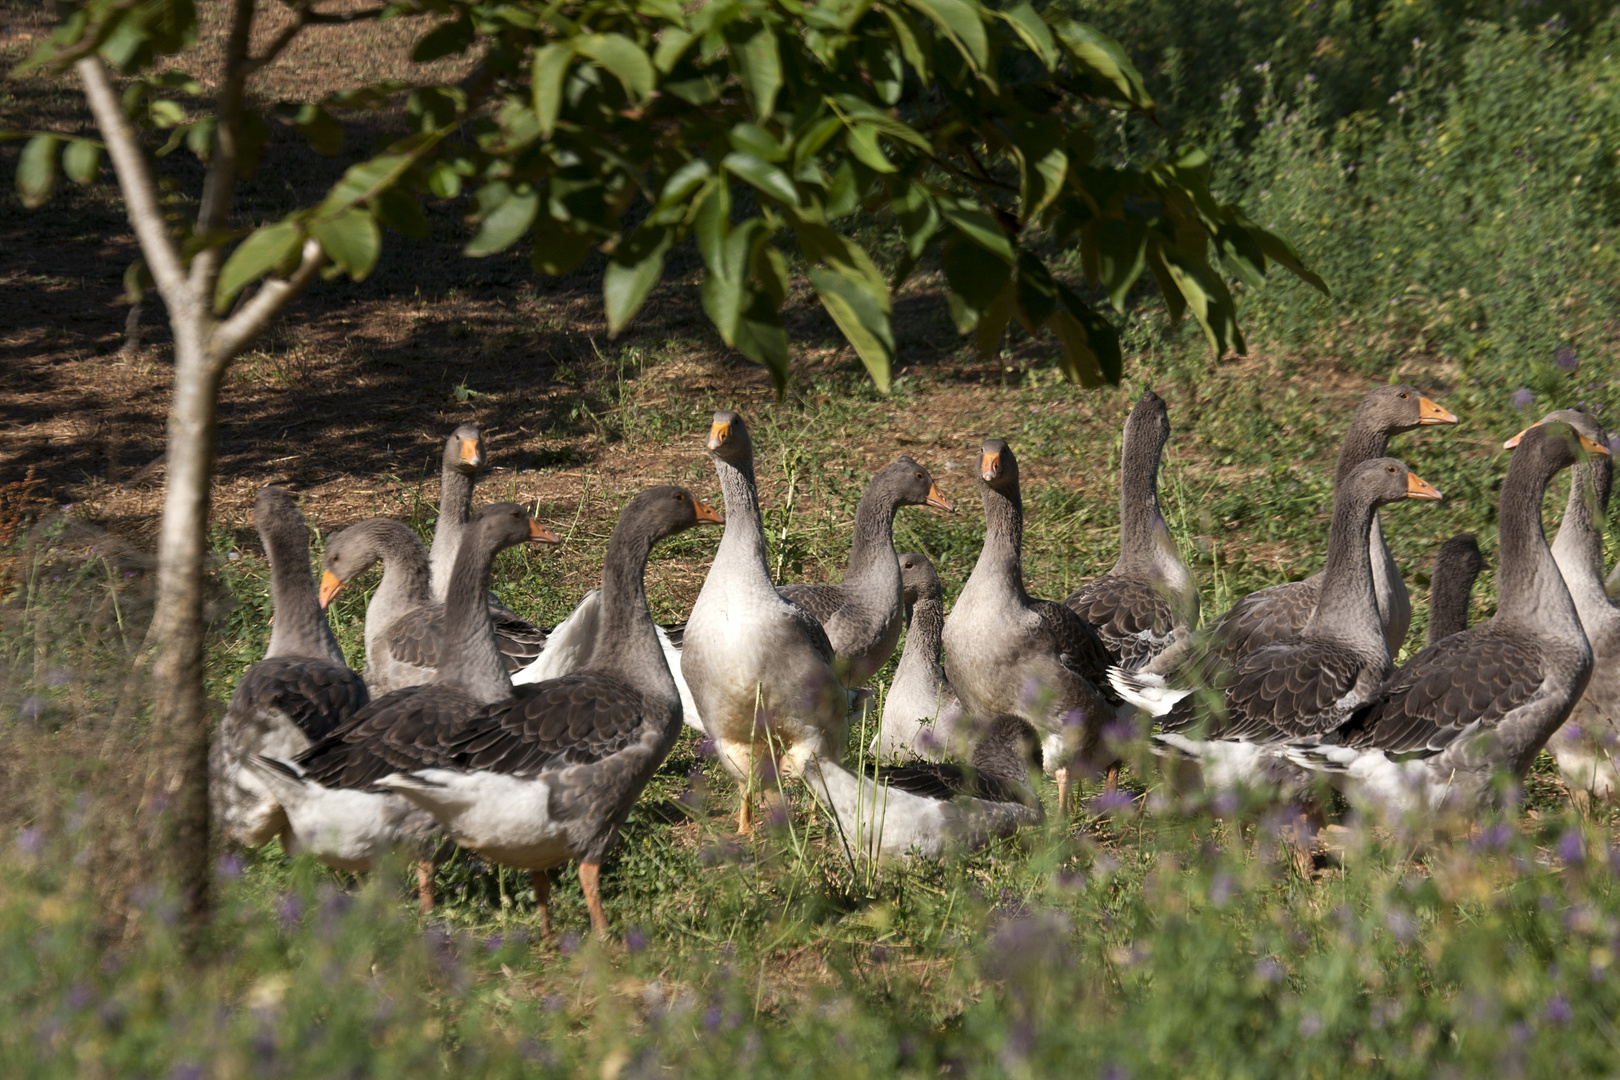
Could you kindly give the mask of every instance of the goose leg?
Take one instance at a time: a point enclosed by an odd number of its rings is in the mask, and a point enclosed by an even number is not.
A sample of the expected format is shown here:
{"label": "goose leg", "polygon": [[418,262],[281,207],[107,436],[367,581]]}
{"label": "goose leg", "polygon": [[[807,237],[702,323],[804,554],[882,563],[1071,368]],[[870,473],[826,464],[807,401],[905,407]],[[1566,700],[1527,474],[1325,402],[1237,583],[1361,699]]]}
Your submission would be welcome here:
{"label": "goose leg", "polygon": [[434,910],[435,902],[433,886],[434,862],[430,859],[418,859],[417,864],[417,879],[420,911],[425,914],[430,913]]}
{"label": "goose leg", "polygon": [[751,801],[747,789],[743,787],[740,794],[740,802],[737,817],[737,830],[739,835],[748,834],[753,830],[753,821]]}
{"label": "goose leg", "polygon": [[537,908],[540,918],[540,931],[543,936],[551,936],[551,927],[549,907],[551,884],[548,873],[540,870],[531,871],[531,880],[535,893]]}
{"label": "goose leg", "polygon": [[1105,787],[1105,791],[1110,794],[1114,793],[1117,789],[1119,776],[1121,769],[1120,763],[1116,761],[1108,767],[1106,774]]}
{"label": "goose leg", "polygon": [[600,939],[607,939],[609,931],[608,924],[602,905],[599,892],[600,864],[581,861],[579,868],[579,876],[589,912],[593,930]]}
{"label": "goose leg", "polygon": [[1059,767],[1054,774],[1058,788],[1058,810],[1060,814],[1068,813],[1071,793],[1071,785],[1068,767]]}

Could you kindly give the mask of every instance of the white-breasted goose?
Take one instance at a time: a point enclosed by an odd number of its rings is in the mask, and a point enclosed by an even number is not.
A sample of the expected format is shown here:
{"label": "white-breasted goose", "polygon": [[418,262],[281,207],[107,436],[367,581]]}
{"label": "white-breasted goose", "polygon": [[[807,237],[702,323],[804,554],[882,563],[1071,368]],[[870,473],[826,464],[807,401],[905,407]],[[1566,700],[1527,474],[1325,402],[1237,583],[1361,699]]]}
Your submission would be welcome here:
{"label": "white-breasted goose", "polygon": [[869,749],[880,759],[903,757],[935,761],[942,759],[962,714],[961,704],[945,675],[939,656],[945,615],[941,581],[929,560],[921,554],[909,553],[898,555],[902,578],[903,598],[908,611],[905,641],[893,681],[885,697],[879,731]]}

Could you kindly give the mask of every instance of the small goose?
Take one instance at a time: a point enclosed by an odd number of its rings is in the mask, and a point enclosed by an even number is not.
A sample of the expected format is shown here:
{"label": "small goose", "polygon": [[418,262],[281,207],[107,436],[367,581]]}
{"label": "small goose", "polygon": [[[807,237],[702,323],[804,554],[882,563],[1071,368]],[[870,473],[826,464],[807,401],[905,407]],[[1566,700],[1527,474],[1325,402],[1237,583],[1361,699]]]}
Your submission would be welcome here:
{"label": "small goose", "polygon": [[1110,673],[1116,687],[1129,700],[1164,720],[1155,742],[1187,757],[1210,762],[1205,781],[1215,786],[1275,780],[1269,748],[1286,741],[1318,738],[1338,727],[1377,692],[1391,671],[1391,660],[1378,612],[1370,561],[1370,524],[1381,506],[1404,499],[1439,500],[1442,495],[1396,459],[1380,458],[1359,464],[1336,490],[1326,566],[1321,577],[1320,601],[1300,635],[1242,655],[1215,679],[1224,701],[1224,713],[1199,737],[1200,718],[1191,689],[1166,689],[1160,676],[1114,669]]}
{"label": "small goose", "polygon": [[[471,520],[454,569],[446,607],[444,656],[426,683],[397,690],[375,700],[292,761],[258,756],[250,762],[284,807],[297,846],[339,869],[371,869],[387,849],[407,843],[422,851],[434,844],[440,832],[432,817],[398,794],[369,790],[374,779],[363,767],[370,758],[351,749],[351,743],[392,738],[408,741],[422,729],[447,730],[468,723],[483,707],[512,700],[512,689],[495,636],[486,598],[494,558],[500,550],[525,542],[559,543],[558,538],[512,503],[499,503],[484,507]],[[431,910],[431,865],[424,853],[417,866],[423,910]]]}
{"label": "small goose", "polygon": [[[832,668],[834,653],[823,626],[810,612],[784,598],[771,580],[753,467],[753,451],[749,431],[738,412],[715,412],[707,445],[724,494],[726,522],[719,549],[686,625],[680,665],[721,763],[738,781],[746,781],[755,767],[780,761],[781,771],[794,776],[811,753],[835,759],[845,745],[851,699]],[[738,816],[739,831],[751,829],[751,806],[745,785]]]}
{"label": "small goose", "polygon": [[1094,627],[1115,664],[1130,672],[1139,669],[1160,653],[1175,639],[1189,632],[1196,621],[1200,600],[1191,575],[1180,559],[1159,506],[1157,484],[1163,450],[1171,432],[1165,401],[1151,391],[1146,391],[1131,410],[1124,427],[1121,468],[1120,555],[1109,572],[1073,591],[1062,603]]}
{"label": "small goose", "polygon": [[[1577,799],[1592,795],[1610,801],[1620,798],[1620,783],[1612,755],[1620,750],[1620,608],[1608,597],[1603,584],[1603,540],[1600,522],[1606,522],[1615,466],[1611,456],[1593,455],[1576,464],[1571,473],[1571,489],[1561,525],[1550,550],[1572,598],[1593,654],[1592,676],[1566,722],[1549,739],[1548,748],[1559,766],[1564,782]],[[1607,446],[1608,439],[1593,416],[1576,410],[1561,410],[1549,414],[1534,426],[1555,422],[1566,423],[1591,442]],[[1505,443],[1509,449],[1521,443],[1523,431]]]}
{"label": "small goose", "polygon": [[[1272,642],[1298,636],[1317,604],[1321,573],[1300,581],[1282,583],[1247,595],[1200,633],[1186,635],[1141,669],[1154,674],[1169,675],[1194,656],[1200,647],[1211,647],[1229,660]],[[1335,489],[1364,461],[1384,457],[1390,436],[1424,426],[1457,424],[1459,418],[1408,385],[1392,385],[1373,388],[1360,403],[1342,446],[1335,474]],[[1370,551],[1380,617],[1391,656],[1399,653],[1410,625],[1411,611],[1408,591],[1383,539],[1377,516],[1371,526]]]}
{"label": "small goose", "polygon": [[893,522],[899,507],[925,505],[947,511],[955,510],[926,470],[908,457],[902,457],[873,476],[857,506],[848,566],[842,583],[821,585],[796,584],[779,587],[780,595],[810,611],[822,625],[835,652],[834,666],[846,686],[861,686],[888,662],[898,641],[902,624],[902,578],[893,545]]}
{"label": "small goose", "polygon": [[1473,533],[1460,533],[1447,540],[1438,551],[1431,580],[1426,644],[1431,645],[1467,628],[1471,590],[1485,563]]}
{"label": "small goose", "polygon": [[1380,692],[1322,745],[1292,747],[1287,754],[1295,763],[1325,774],[1355,802],[1389,812],[1434,811],[1449,803],[1466,812],[1487,797],[1492,773],[1499,768],[1522,780],[1536,755],[1578,702],[1591,674],[1592,654],[1573,601],[1542,531],[1541,502],[1550,478],[1577,462],[1577,449],[1606,456],[1608,450],[1560,422],[1530,428],[1520,439],[1500,495],[1499,603],[1493,618],[1429,646],[1396,671]]}
{"label": "small goose", "polygon": [[349,718],[369,701],[368,689],[359,675],[349,669],[318,602],[310,569],[308,531],[294,496],[284,488],[269,485],[257,494],[253,517],[271,568],[272,632],[264,659],[247,670],[238,683],[210,748],[210,798],[214,817],[228,838],[247,847],[259,847],[287,829],[286,817],[277,799],[243,763],[258,754],[291,758]]}
{"label": "small goose", "polygon": [[885,698],[878,735],[873,740],[869,751],[881,760],[899,756],[934,761],[941,760],[962,715],[962,707],[940,664],[941,638],[945,616],[941,583],[930,561],[919,553],[899,554],[904,602],[908,611],[905,641],[893,682]]}
{"label": "small goose", "polygon": [[937,762],[881,766],[869,764],[859,778],[835,762],[813,755],[805,762],[803,779],[820,805],[827,809],[845,849],[890,860],[914,855],[935,860],[950,850],[971,850],[1045,820],[1043,807],[1028,783],[1027,760],[1040,754],[1032,728],[1019,717],[1001,716],[990,724],[973,752],[971,769]]}
{"label": "small goose", "polygon": [[1070,784],[1069,765],[1076,761],[1091,763],[1103,725],[1115,716],[1120,701],[1106,679],[1110,656],[1092,627],[1063,605],[1029,596],[1024,583],[1021,560],[1023,513],[1017,460],[1005,440],[989,439],[982,444],[978,474],[987,527],[980,557],[942,628],[946,673],[968,714],[978,716],[1017,715],[1043,735],[1044,766],[1057,776],[1060,807],[1067,809]]}

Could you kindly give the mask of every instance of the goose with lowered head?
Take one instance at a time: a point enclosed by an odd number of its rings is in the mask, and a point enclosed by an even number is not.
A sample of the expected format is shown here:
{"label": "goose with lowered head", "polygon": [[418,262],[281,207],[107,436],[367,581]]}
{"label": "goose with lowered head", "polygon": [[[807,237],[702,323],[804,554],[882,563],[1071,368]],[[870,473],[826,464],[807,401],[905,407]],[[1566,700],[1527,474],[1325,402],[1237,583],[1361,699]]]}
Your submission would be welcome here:
{"label": "goose with lowered head", "polygon": [[1430,645],[1467,628],[1469,607],[1473,585],[1485,564],[1474,533],[1459,533],[1443,543],[1436,556],[1431,582],[1426,644]]}

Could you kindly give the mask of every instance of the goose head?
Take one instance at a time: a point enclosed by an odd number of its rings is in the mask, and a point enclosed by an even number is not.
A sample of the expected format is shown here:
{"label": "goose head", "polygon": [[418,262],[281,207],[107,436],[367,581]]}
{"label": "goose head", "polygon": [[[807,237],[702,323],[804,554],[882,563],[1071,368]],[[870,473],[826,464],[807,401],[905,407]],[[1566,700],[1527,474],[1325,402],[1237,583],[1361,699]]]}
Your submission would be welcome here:
{"label": "goose head", "polygon": [[488,536],[494,543],[496,551],[524,543],[560,544],[562,540],[514,503],[503,502],[486,505],[474,514],[468,524],[469,536],[473,538]]}
{"label": "goose head", "polygon": [[909,457],[903,456],[874,476],[873,485],[893,491],[897,505],[924,505],[947,511],[954,511],[955,507],[940,490],[928,470]]}
{"label": "goose head", "polygon": [[672,485],[663,485],[646,490],[631,500],[621,515],[620,522],[644,531],[653,544],[702,523],[723,524],[723,519],[715,510],[697,499],[685,488]]}
{"label": "goose head", "polygon": [[1019,485],[1018,463],[1006,440],[991,438],[982,442],[978,470],[980,483],[992,490],[1009,495],[1017,492]]}
{"label": "goose head", "polygon": [[713,456],[735,466],[741,466],[752,461],[752,443],[747,427],[738,411],[722,410],[714,413],[707,445],[708,449]]}
{"label": "goose head", "polygon": [[907,553],[898,556],[901,573],[905,606],[909,608],[920,600],[942,600],[942,587],[938,576],[930,561],[923,554]]}
{"label": "goose head", "polygon": [[1579,436],[1595,445],[1607,446],[1608,441],[1601,426],[1591,414],[1575,409],[1561,409],[1549,413],[1540,420],[1511,437],[1502,444],[1505,449],[1514,449],[1520,444],[1526,434],[1533,428],[1552,423],[1566,424],[1577,432]]}
{"label": "goose head", "polygon": [[1383,505],[1407,498],[1436,501],[1443,498],[1442,493],[1409,469],[1404,463],[1392,458],[1377,458],[1362,463],[1350,474],[1349,491],[1368,499],[1373,505]]}
{"label": "goose head", "polygon": [[485,458],[480,430],[473,424],[462,424],[447,439],[444,455],[444,466],[468,476],[475,476],[483,465]]}
{"label": "goose head", "polygon": [[1378,387],[1368,393],[1357,410],[1356,421],[1369,427],[1393,434],[1412,430],[1421,426],[1450,425],[1459,423],[1458,417],[1411,386],[1398,384]]}

